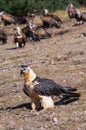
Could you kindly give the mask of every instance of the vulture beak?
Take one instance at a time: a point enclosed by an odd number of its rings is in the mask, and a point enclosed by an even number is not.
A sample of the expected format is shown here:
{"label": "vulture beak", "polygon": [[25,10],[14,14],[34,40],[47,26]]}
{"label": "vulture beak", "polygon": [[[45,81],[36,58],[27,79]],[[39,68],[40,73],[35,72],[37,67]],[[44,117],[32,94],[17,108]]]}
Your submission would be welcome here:
{"label": "vulture beak", "polygon": [[27,70],[28,66],[29,65],[21,65],[20,68],[20,75],[23,75],[26,70]]}

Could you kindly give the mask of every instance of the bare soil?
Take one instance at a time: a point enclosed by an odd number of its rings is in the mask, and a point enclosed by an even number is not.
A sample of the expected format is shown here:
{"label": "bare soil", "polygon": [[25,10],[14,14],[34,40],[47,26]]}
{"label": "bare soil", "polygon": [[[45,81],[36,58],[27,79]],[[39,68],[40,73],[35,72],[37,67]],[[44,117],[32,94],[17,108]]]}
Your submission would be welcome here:
{"label": "bare soil", "polygon": [[[13,42],[13,25],[5,27],[8,35],[8,43],[4,45],[0,45],[0,130],[85,130],[86,128],[86,37],[81,35],[81,33],[86,33],[86,23],[80,26],[73,26],[75,22],[75,20],[71,20],[63,23],[61,28],[57,30],[57,34],[51,38],[47,39],[44,39],[39,42],[30,43],[29,40],[27,43],[24,49],[22,49],[16,50],[15,45]],[[22,90],[23,88],[23,77],[20,77],[20,74],[19,65],[26,64],[30,66],[35,72],[38,76],[43,77],[49,78],[54,80],[59,84],[65,86],[69,86],[76,87],[81,95],[80,99],[78,101],[72,102],[66,105],[61,105],[56,104],[54,108],[45,110],[37,111],[32,111],[31,109],[30,98],[25,95],[24,94]]]}

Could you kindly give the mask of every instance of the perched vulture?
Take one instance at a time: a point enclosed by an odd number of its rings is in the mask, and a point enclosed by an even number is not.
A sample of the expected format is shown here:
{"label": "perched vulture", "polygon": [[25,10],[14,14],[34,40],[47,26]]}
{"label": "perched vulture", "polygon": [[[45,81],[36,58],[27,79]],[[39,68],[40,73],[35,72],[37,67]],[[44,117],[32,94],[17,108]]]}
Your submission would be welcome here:
{"label": "perched vulture", "polygon": [[10,14],[8,14],[4,12],[2,13],[0,13],[1,20],[2,20],[5,26],[8,25],[12,24],[16,24],[16,18]]}
{"label": "perched vulture", "polygon": [[45,9],[44,8],[42,16],[40,16],[41,19],[43,23],[44,28],[45,27],[49,27],[56,26],[54,27],[59,28],[60,27],[62,23],[61,19],[57,16],[53,14],[48,13],[48,11],[49,10]]}
{"label": "perched vulture", "polygon": [[25,46],[26,42],[26,37],[22,32],[21,34],[21,30],[20,27],[17,27],[13,29],[16,31],[16,32],[14,36],[14,41],[16,45],[17,48],[21,48]]}
{"label": "perched vulture", "polygon": [[51,34],[45,29],[39,26],[35,26],[33,23],[29,23],[27,26],[22,29],[22,33],[23,31],[27,37],[31,40],[36,41],[40,41],[40,39],[44,39],[52,37],[51,36]]}
{"label": "perched vulture", "polygon": [[73,97],[78,99],[80,95],[79,93],[74,93],[73,91],[77,90],[76,88],[68,87],[64,87],[60,85],[59,85],[54,81],[50,79],[42,78],[38,77],[33,71],[31,68],[26,65],[21,65],[21,70],[20,74],[23,74],[24,78],[24,86],[23,90],[25,94],[31,98],[32,104],[32,109],[39,109],[40,105],[39,105],[41,102],[41,107],[45,108],[43,109],[54,107],[54,102],[52,98],[53,96],[57,96],[62,99],[66,98],[70,99],[69,98]]}
{"label": "perched vulture", "polygon": [[76,9],[72,3],[69,3],[67,10],[68,12],[68,16],[71,18],[75,18],[76,19],[78,23],[76,24],[80,24],[79,25],[86,21],[86,12],[81,12],[77,7]]}

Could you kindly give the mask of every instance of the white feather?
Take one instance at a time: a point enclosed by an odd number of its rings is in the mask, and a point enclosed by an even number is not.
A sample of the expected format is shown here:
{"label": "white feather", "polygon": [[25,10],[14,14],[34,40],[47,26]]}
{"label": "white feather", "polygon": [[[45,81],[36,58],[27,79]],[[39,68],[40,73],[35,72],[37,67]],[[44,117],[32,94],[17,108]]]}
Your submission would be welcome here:
{"label": "white feather", "polygon": [[50,96],[39,96],[42,98],[41,102],[41,106],[45,109],[49,108],[53,108],[54,106],[54,102]]}

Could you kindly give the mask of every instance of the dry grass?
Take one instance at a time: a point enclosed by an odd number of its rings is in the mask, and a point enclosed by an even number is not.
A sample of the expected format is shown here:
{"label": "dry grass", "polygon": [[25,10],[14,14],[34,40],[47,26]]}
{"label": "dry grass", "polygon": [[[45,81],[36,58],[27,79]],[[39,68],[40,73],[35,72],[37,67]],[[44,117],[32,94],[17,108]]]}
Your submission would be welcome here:
{"label": "dry grass", "polygon": [[58,10],[54,13],[62,19],[62,21],[65,21],[69,19],[68,16],[67,11]]}

